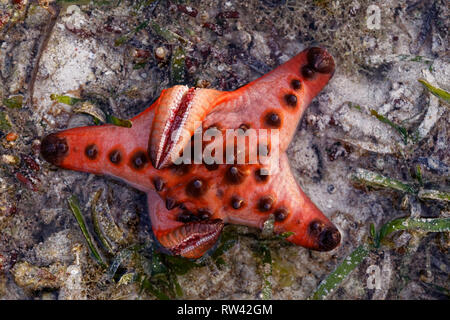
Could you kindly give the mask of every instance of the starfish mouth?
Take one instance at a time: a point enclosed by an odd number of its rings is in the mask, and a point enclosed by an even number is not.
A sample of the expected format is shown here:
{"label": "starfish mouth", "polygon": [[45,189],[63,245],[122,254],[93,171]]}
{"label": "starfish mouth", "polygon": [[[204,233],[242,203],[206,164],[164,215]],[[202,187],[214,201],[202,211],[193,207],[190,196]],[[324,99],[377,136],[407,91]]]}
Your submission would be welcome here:
{"label": "starfish mouth", "polygon": [[160,238],[159,241],[163,246],[170,250],[173,254],[182,256],[186,258],[196,259],[200,257],[215,244],[225,224],[219,219],[215,220],[189,222]]}
{"label": "starfish mouth", "polygon": [[66,139],[58,136],[58,134],[53,133],[48,135],[42,140],[40,148],[40,152],[44,159],[48,162],[58,166],[62,163],[63,159],[67,156],[69,149]]}
{"label": "starfish mouth", "polygon": [[[178,150],[177,146],[181,147],[179,142],[190,111],[192,107],[192,103],[195,96],[196,90],[195,88],[188,88],[184,86],[180,86],[175,92],[170,94],[175,95],[173,104],[172,102],[165,111],[167,114],[161,116],[165,118],[164,128],[162,133],[151,138],[150,155],[153,166],[157,169],[161,169],[171,163],[181,150]],[[156,149],[152,146],[158,141]]]}

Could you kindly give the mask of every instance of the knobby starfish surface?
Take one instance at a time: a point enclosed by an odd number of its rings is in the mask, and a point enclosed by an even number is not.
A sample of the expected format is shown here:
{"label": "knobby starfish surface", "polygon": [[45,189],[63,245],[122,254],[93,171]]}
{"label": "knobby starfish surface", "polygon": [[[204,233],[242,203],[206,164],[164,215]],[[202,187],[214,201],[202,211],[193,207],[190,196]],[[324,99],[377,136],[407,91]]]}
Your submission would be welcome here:
{"label": "knobby starfish surface", "polygon": [[[199,258],[215,244],[226,222],[262,228],[265,220],[274,215],[274,233],[293,232],[286,240],[295,244],[316,250],[327,251],[337,247],[341,237],[338,230],[309,199],[295,181],[285,152],[293,136],[303,113],[311,101],[329,81],[335,70],[333,58],[325,49],[315,47],[307,49],[264,76],[232,92],[177,86],[162,91],[161,95],[151,106],[131,120],[132,128],[108,125],[75,128],[50,134],[43,139],[41,145],[41,155],[49,162],[62,168],[115,177],[146,193],[153,232],[160,244],[174,254],[190,258]],[[175,164],[181,150],[192,148],[194,133],[198,131],[201,120],[201,134],[207,129],[213,128],[225,136],[228,128],[243,133],[250,129],[279,129],[277,144],[278,152],[273,152],[276,143],[269,138],[262,147],[261,140],[247,148],[265,150],[265,162],[239,164],[235,162],[222,164],[213,163]],[[212,140],[201,145],[201,150],[205,150],[217,140]],[[238,157],[237,152],[233,150],[234,161]],[[279,170],[270,170],[275,165]],[[246,150],[245,160],[250,154]]]}

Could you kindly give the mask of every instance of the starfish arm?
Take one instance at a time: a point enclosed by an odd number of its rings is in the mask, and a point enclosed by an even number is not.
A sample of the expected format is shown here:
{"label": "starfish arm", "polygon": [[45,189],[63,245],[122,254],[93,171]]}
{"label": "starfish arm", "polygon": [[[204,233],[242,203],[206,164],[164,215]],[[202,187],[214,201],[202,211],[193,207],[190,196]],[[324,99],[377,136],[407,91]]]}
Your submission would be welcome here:
{"label": "starfish arm", "polygon": [[148,204],[151,220],[153,232],[161,245],[174,254],[182,256],[186,258],[196,259],[204,255],[209,249],[213,247],[219,237],[224,225],[220,219],[204,221],[198,221],[186,223],[182,223],[176,220],[176,216],[173,212],[166,209],[163,200],[154,192],[147,193]]}
{"label": "starfish arm", "polygon": [[131,120],[132,124],[131,128],[122,127],[108,124],[99,126],[80,127],[53,133],[45,137],[41,143],[41,153],[45,160],[62,168],[79,171],[115,177],[126,182],[140,190],[145,191],[155,188],[151,179],[156,170],[151,165],[148,159],[147,152],[148,138],[154,114],[154,106],[146,110]]}
{"label": "starfish arm", "polygon": [[280,157],[279,172],[274,175],[272,184],[270,186],[273,192],[280,192],[280,197],[286,204],[288,209],[292,214],[285,216],[284,214],[277,219],[277,214],[275,211],[275,225],[274,229],[275,233],[290,232],[294,234],[286,239],[293,243],[304,247],[322,251],[328,251],[335,248],[340,243],[341,237],[339,231],[317,207],[303,191],[296,182],[290,167],[287,155],[285,153]]}
{"label": "starfish arm", "polygon": [[249,128],[268,129],[280,129],[280,145],[281,151],[285,151],[295,132],[296,128],[303,113],[311,101],[322,89],[328,83],[334,72],[334,59],[322,48],[311,48],[302,52],[285,63],[262,77],[231,93],[227,99],[213,109],[204,122],[204,128],[215,125],[223,128],[234,129],[244,126]]}
{"label": "starfish arm", "polygon": [[[224,212],[219,215],[219,210],[216,209],[214,217],[224,218],[227,222],[262,228],[265,221],[273,214],[275,219],[274,229],[275,233],[291,232],[293,233],[287,240],[298,245],[317,250],[327,251],[336,247],[340,241],[340,233],[324,214],[318,209],[296,183],[290,168],[287,156],[284,152],[279,159],[272,158],[268,165],[263,167],[253,166],[247,177],[240,183],[228,187],[224,198],[229,199],[223,207]],[[271,174],[261,175],[261,168],[265,168]],[[239,206],[233,206],[233,199],[239,199]]]}

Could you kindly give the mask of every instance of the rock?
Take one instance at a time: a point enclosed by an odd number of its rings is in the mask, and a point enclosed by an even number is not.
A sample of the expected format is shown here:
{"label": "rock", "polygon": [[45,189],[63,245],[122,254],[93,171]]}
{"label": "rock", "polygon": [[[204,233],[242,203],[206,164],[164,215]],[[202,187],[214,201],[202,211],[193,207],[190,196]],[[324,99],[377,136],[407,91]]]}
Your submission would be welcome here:
{"label": "rock", "polygon": [[42,265],[49,265],[56,262],[65,263],[69,263],[74,260],[74,256],[72,252],[72,242],[70,232],[68,229],[55,233],[46,239],[43,243],[39,243],[34,249],[34,253],[38,262]]}
{"label": "rock", "polygon": [[32,290],[41,290],[47,288],[55,289],[59,288],[62,284],[62,277],[64,276],[66,268],[59,264],[55,264],[51,266],[47,267],[38,267],[31,264],[25,261],[16,264],[12,270],[12,274],[16,283],[21,287],[25,289]]}

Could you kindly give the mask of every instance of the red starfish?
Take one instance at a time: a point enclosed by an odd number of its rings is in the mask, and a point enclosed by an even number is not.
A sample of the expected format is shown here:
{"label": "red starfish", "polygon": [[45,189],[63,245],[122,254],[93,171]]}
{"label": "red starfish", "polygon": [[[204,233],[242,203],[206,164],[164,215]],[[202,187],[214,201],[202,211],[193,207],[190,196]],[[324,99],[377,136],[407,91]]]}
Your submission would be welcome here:
{"label": "red starfish", "polygon": [[[147,109],[132,119],[132,128],[109,125],[76,128],[51,134],[44,138],[41,145],[41,153],[46,160],[60,167],[116,177],[147,193],[148,203],[153,232],[161,244],[175,254],[190,258],[199,258],[216,243],[225,222],[261,228],[272,213],[275,219],[274,229],[275,233],[294,232],[286,240],[308,248],[325,251],[335,248],[340,243],[340,234],[337,229],[310,200],[297,185],[291,172],[285,151],[295,132],[298,122],[309,103],[327,83],[334,73],[334,60],[323,48],[309,48],[266,75],[232,92],[176,86],[162,91],[161,96]],[[265,146],[268,164],[172,164],[186,145],[190,148],[197,120],[203,122],[203,128],[215,128],[224,134],[226,129],[260,129],[279,129],[279,157],[272,156],[275,142],[269,139]],[[268,175],[263,173],[274,164],[279,167],[278,172]],[[250,145],[249,150],[262,148],[258,143]],[[203,144],[201,150],[205,150],[208,144]],[[238,152],[232,151],[233,156],[238,156]],[[245,160],[250,156],[246,150]]]}

